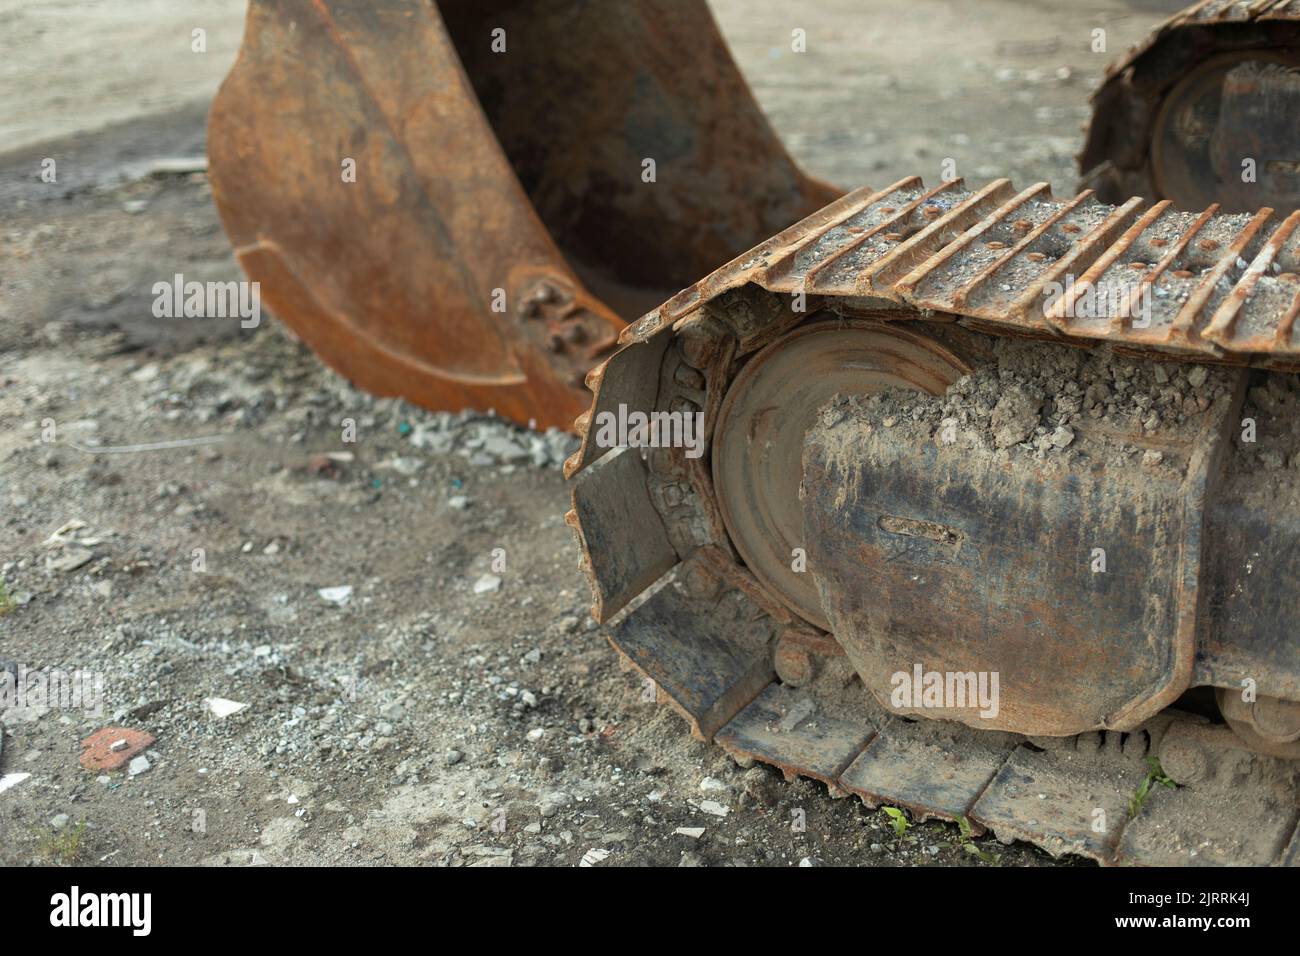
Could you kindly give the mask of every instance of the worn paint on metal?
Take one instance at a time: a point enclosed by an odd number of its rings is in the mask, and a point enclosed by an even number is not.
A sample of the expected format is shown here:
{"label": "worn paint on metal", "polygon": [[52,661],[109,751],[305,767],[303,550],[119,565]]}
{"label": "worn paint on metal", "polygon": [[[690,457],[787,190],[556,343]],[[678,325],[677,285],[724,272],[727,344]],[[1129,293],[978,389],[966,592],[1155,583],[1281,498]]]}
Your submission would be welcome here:
{"label": "worn paint on metal", "polygon": [[[449,0],[252,0],[240,55],[212,106],[208,136],[213,197],[243,270],[260,285],[263,301],[328,363],[367,391],[439,409],[491,409],[518,422],[567,429],[584,406],[583,375],[613,347],[624,320],[835,197],[837,191],[804,175],[781,146],[735,67],[703,0],[640,0],[591,15],[580,2]],[[658,163],[653,181],[642,178],[647,156]]]}

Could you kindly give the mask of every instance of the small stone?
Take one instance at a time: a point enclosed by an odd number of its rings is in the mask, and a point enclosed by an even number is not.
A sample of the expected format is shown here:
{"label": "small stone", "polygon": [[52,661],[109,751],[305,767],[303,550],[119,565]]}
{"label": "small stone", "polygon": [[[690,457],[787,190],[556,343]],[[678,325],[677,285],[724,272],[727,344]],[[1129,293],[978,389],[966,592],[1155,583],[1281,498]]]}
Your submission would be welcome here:
{"label": "small stone", "polygon": [[1141,461],[1142,466],[1147,467],[1153,467],[1157,466],[1164,460],[1164,456],[1162,452],[1155,450],[1146,450],[1143,455]]}
{"label": "small stone", "polygon": [[549,818],[554,816],[571,801],[571,796],[561,791],[555,791],[544,795],[539,803],[539,813],[542,818]]}
{"label": "small stone", "polygon": [[318,595],[325,601],[339,606],[343,606],[347,604],[352,596],[353,590],[352,585],[343,585],[339,586],[322,588],[318,590]]}
{"label": "small stone", "polygon": [[530,457],[527,450],[507,437],[499,435],[489,435],[484,439],[482,451],[493,459],[504,462],[522,461]]}
{"label": "small stone", "polygon": [[729,807],[715,801],[702,801],[699,805],[699,809],[704,812],[715,816],[722,817],[727,816],[730,811]]}
{"label": "small stone", "polygon": [[94,556],[93,552],[84,548],[72,546],[63,549],[59,556],[46,558],[46,566],[47,570],[63,573],[68,573],[79,569],[91,561]]}
{"label": "small stone", "polygon": [[56,830],[63,829],[70,821],[69,815],[65,813],[58,814],[49,821],[52,828]]}
{"label": "small stone", "polygon": [[377,470],[392,470],[403,476],[408,477],[412,476],[425,467],[426,463],[422,459],[410,457],[395,457],[375,466]]}
{"label": "small stone", "polygon": [[1095,406],[1104,405],[1111,397],[1111,391],[1106,385],[1099,383],[1094,383],[1087,388],[1084,394],[1085,405],[1091,408]]}
{"label": "small stone", "polygon": [[743,779],[744,793],[757,803],[764,806],[771,806],[777,802],[778,796],[778,789],[772,774],[763,766],[754,766],[745,772]]}
{"label": "small stone", "polygon": [[502,581],[499,576],[492,574],[484,574],[477,580],[473,586],[473,593],[480,594],[494,592],[500,589]]}
{"label": "small stone", "polygon": [[1188,380],[1190,385],[1194,388],[1200,388],[1206,381],[1208,377],[1208,368],[1198,365],[1192,368],[1188,374]]}
{"label": "small stone", "polygon": [[150,761],[143,755],[139,755],[132,759],[128,765],[128,776],[134,777],[144,773],[151,769]]}
{"label": "small stone", "polygon": [[995,447],[1001,449],[1021,443],[1033,435],[1038,419],[1041,401],[1018,386],[1014,386],[1000,397],[992,412],[991,423]]}
{"label": "small stone", "polygon": [[802,723],[815,715],[818,708],[811,698],[801,697],[793,702],[782,718],[777,726],[783,732],[788,733],[793,731]]}
{"label": "small stone", "polygon": [[218,718],[223,718],[239,712],[247,708],[248,704],[218,697],[204,698],[203,704],[208,711]]}
{"label": "small stone", "polygon": [[335,461],[329,455],[319,454],[311,457],[307,464],[308,473],[327,479],[333,479],[339,477],[339,470]]}
{"label": "small stone", "polygon": [[0,776],[0,793],[1,793],[23,782],[31,777],[31,773],[11,773]]}
{"label": "small stone", "polygon": [[1057,427],[1052,434],[1051,439],[1051,444],[1060,449],[1068,447],[1075,440],[1075,432],[1068,426],[1063,425]]}
{"label": "small stone", "polygon": [[457,495],[452,497],[448,501],[448,506],[456,510],[466,510],[470,505],[470,501],[468,497],[463,495]]}
{"label": "small stone", "polygon": [[697,840],[701,838],[705,832],[705,828],[701,827],[677,827],[674,832],[677,835],[682,835]]}

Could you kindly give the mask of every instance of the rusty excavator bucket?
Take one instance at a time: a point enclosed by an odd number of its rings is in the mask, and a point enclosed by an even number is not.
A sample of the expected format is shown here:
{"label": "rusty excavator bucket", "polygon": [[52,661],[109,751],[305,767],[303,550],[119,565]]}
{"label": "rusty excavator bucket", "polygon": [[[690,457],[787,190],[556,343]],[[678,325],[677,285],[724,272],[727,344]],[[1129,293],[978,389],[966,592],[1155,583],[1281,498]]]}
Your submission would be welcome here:
{"label": "rusty excavator bucket", "polygon": [[612,349],[625,321],[836,197],[837,191],[804,175],[785,151],[752,97],[702,0],[653,0],[597,5],[574,0],[251,0],[242,51],[212,106],[209,128],[210,174],[215,201],[240,263],[270,308],[331,365],[363,389],[437,409],[490,408],[515,421],[567,428],[586,405],[583,375]]}

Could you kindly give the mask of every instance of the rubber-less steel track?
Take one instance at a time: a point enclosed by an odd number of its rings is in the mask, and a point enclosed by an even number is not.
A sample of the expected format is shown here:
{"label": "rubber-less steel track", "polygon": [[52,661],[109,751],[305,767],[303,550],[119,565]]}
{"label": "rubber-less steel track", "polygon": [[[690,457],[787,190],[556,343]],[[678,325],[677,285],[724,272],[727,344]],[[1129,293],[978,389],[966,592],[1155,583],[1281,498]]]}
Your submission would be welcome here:
{"label": "rubber-less steel track", "polygon": [[[1102,199],[1118,202],[1132,195],[1175,199],[1192,205],[1212,198],[1234,208],[1253,208],[1297,195],[1295,105],[1300,89],[1293,73],[1300,64],[1300,0],[1201,0],[1167,19],[1107,68],[1104,81],[1092,97],[1092,116],[1079,162],[1083,185],[1096,189]],[[1229,79],[1230,71],[1252,61],[1256,66],[1293,71],[1290,79],[1283,71],[1260,83],[1260,74]],[[1248,156],[1259,164],[1255,177],[1244,183],[1240,163]],[[1279,160],[1283,168],[1270,173],[1269,166]]]}
{"label": "rubber-less steel track", "polygon": [[[924,329],[940,341],[953,327],[1066,342],[1107,342],[1125,351],[1166,353],[1169,358],[1294,369],[1300,364],[1300,215],[1180,213],[1163,202],[1146,211],[1137,199],[1117,208],[1101,204],[1089,193],[1058,200],[1043,183],[1018,192],[1005,179],[971,190],[958,180],[929,187],[912,177],[881,191],[860,188],[731,262],[625,329],[620,350],[586,376],[593,406],[576,423],[584,442],[565,467],[575,480],[569,522],[577,533],[594,596],[593,616],[610,624],[612,643],[687,717],[696,736],[716,741],[743,761],[758,760],[826,783],[834,794],[855,793],[870,805],[904,806],[919,818],[968,819],[977,830],[1104,862],[1294,864],[1300,852],[1294,765],[1243,749],[1227,727],[1168,710],[1134,730],[1049,739],[979,731],[943,721],[909,721],[881,711],[856,681],[835,639],[794,614],[762,586],[737,554],[714,493],[708,452],[691,459],[678,448],[608,448],[595,424],[634,412],[699,412],[709,437],[741,359],[817,317],[867,318],[885,328]],[[1135,816],[1129,803],[1156,757],[1182,787],[1154,795]]]}

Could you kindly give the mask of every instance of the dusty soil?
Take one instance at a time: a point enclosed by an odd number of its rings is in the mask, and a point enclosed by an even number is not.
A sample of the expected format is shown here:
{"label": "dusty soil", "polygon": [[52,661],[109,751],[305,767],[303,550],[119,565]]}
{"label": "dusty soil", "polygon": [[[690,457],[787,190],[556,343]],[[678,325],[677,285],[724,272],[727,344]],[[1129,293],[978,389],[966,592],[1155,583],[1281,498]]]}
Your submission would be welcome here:
{"label": "dusty soil", "polygon": [[[925,823],[897,837],[885,817],[806,782],[786,784],[764,769],[742,771],[718,750],[690,741],[680,718],[643,698],[585,612],[588,597],[564,514],[563,436],[537,436],[482,417],[437,415],[361,394],[322,366],[268,316],[255,331],[217,320],[155,320],[149,307],[157,280],[238,278],[202,174],[149,174],[153,158],[202,154],[204,105],[234,52],[242,3],[0,3],[0,64],[20,82],[0,85],[0,289],[0,659],[16,671],[86,671],[103,679],[102,713],[55,699],[0,714],[0,863],[336,863],[732,865],[980,863],[959,846],[955,828]],[[1164,14],[1152,5],[995,2],[975,4],[894,1],[871,5],[829,0],[791,18],[779,3],[720,0],[714,10],[774,124],[811,171],[842,184],[884,184],[916,171],[933,180],[948,156],[975,181],[1002,174],[1071,189],[1086,97],[1108,59],[1087,49],[1092,25],[1107,26],[1113,55]],[[155,737],[130,770],[83,770],[79,741],[106,726],[142,731]],[[990,846],[1002,865],[1051,862],[1033,848]],[[208,54],[189,52],[197,10],[208,27]],[[38,180],[43,157],[59,158],[59,183]],[[791,29],[807,30],[808,53],[789,53]],[[223,717],[213,697],[246,705]]]}
{"label": "dusty soil", "polygon": [[[949,444],[965,453],[1001,461],[1016,457],[1047,459],[1063,470],[1089,467],[1089,460],[1118,469],[1140,465],[1151,470],[1173,464],[1155,447],[1143,449],[1139,443],[1165,446],[1175,439],[1190,441],[1203,427],[1213,405],[1229,400],[1232,376],[1226,369],[1180,363],[1147,362],[1119,356],[1104,347],[1088,350],[1016,339],[985,339],[990,359],[939,396],[930,396],[907,390],[892,390],[845,402],[887,429],[898,429],[897,440]],[[1281,384],[1279,395],[1289,395],[1286,384]]]}

